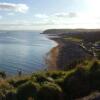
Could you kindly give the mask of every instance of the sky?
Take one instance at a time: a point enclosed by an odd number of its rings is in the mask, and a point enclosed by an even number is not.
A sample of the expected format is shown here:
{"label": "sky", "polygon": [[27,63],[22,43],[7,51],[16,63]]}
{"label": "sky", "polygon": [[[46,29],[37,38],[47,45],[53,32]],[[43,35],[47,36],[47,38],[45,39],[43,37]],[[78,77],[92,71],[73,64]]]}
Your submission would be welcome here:
{"label": "sky", "polygon": [[100,15],[99,11],[100,7],[100,0],[0,0],[0,30],[42,30],[54,28],[100,28]]}

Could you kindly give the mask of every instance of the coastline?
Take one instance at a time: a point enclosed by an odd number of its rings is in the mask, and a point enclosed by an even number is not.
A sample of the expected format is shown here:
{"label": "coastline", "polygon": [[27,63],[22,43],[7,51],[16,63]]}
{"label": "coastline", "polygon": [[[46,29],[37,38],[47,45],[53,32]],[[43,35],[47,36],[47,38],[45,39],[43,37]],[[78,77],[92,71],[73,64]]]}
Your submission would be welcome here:
{"label": "coastline", "polygon": [[48,34],[46,34],[47,38],[53,41],[53,43],[54,41],[56,45],[52,48],[51,49],[46,55],[45,61],[46,61],[47,66],[47,70],[54,70],[52,71],[57,70],[58,70],[57,63],[56,64],[57,61],[59,50],[60,43],[54,39],[56,39],[56,36],[52,36]]}
{"label": "coastline", "polygon": [[[60,36],[54,35],[54,38],[53,35],[49,37],[48,38],[56,42],[57,44],[57,46],[51,49],[49,53],[48,52],[49,59],[47,59],[48,61],[47,60],[48,66],[48,70],[69,70],[73,68],[77,65],[81,63],[80,62],[84,61],[84,59],[90,59],[92,55],[85,51],[84,48],[82,48],[79,44],[72,41],[66,41]],[[48,34],[47,34],[48,36],[50,35]]]}

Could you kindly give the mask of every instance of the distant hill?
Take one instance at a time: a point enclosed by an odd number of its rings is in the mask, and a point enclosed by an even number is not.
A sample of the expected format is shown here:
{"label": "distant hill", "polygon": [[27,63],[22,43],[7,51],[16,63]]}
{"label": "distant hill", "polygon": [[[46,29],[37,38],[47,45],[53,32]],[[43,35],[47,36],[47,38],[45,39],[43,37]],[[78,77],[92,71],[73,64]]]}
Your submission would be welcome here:
{"label": "distant hill", "polygon": [[63,33],[67,33],[72,32],[70,33],[75,32],[100,32],[100,29],[48,29],[42,32],[45,34],[52,34],[57,33],[55,34]]}
{"label": "distant hill", "polygon": [[100,29],[49,29],[47,30],[46,30],[42,33],[44,34],[55,35],[59,35],[64,37],[65,36],[70,37],[77,38],[90,42],[100,41]]}

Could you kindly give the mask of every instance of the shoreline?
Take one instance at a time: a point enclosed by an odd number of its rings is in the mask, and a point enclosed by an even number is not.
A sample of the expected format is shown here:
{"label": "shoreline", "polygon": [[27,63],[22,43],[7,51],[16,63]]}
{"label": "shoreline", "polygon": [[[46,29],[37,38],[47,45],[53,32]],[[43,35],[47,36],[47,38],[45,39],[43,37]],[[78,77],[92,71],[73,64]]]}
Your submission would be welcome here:
{"label": "shoreline", "polygon": [[[82,48],[79,44],[72,41],[65,41],[61,36],[57,37],[56,38],[57,34],[56,36],[55,34],[53,38],[53,34],[52,37],[50,37],[48,38],[56,42],[57,44],[57,46],[51,49],[52,50],[48,53],[50,57],[48,60],[49,66],[48,65],[48,70],[69,70],[76,66],[77,65],[85,59],[90,59],[92,55],[85,51],[84,48]],[[48,33],[47,35],[49,35]]]}

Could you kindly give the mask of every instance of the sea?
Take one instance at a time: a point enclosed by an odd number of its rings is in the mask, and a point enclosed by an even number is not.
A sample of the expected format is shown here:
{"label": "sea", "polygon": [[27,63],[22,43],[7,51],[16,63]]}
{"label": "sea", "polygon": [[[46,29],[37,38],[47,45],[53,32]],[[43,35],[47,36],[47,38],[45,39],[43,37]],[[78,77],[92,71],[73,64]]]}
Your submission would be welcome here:
{"label": "sea", "polygon": [[48,67],[46,61],[46,57],[48,52],[56,45],[57,45],[54,41],[50,40],[47,35],[43,34],[40,33],[42,32],[34,31],[0,31],[0,71],[2,71],[6,73],[8,75],[16,75],[20,71],[24,74],[31,74],[31,73],[43,70],[47,70]]}

